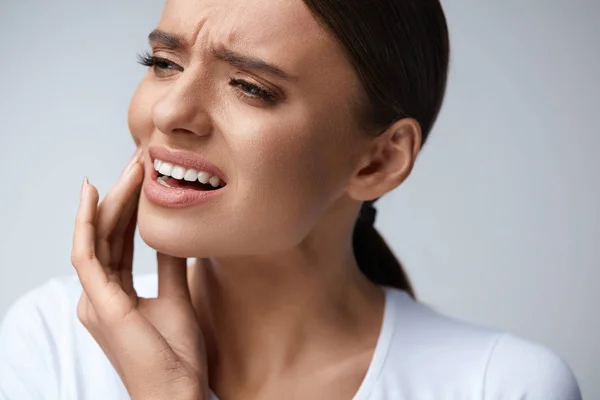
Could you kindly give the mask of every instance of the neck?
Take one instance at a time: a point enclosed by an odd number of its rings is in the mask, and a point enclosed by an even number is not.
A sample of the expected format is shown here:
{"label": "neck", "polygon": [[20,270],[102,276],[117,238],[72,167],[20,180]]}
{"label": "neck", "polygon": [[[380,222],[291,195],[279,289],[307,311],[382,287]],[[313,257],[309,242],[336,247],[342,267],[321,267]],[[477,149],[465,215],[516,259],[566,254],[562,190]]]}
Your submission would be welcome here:
{"label": "neck", "polygon": [[351,357],[373,351],[382,322],[384,298],[383,291],[364,277],[356,264],[350,243],[341,251],[330,243],[320,248],[305,244],[292,250],[270,256],[218,259],[199,259],[195,267],[190,269],[190,288],[194,305],[201,323],[206,342],[211,384],[214,389],[224,380],[238,387],[264,387],[277,380],[311,371],[318,373],[323,368],[345,362]]}

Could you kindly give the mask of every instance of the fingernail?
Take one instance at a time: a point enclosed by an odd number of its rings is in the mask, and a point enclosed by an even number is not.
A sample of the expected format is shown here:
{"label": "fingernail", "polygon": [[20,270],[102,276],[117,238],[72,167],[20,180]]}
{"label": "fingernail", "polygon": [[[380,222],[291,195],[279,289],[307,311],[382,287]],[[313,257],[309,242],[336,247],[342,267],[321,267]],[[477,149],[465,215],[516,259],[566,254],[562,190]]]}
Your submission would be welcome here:
{"label": "fingernail", "polygon": [[133,155],[133,158],[137,160],[139,157],[142,151],[142,148],[141,147],[137,147],[136,150]]}
{"label": "fingernail", "polygon": [[86,175],[83,180],[80,192],[80,200],[83,200],[84,196],[87,187],[88,179]]}
{"label": "fingernail", "polygon": [[132,158],[126,168],[124,169],[123,174],[124,175],[139,161],[141,153],[142,153],[142,148],[140,147],[141,148],[137,148],[132,157]]}
{"label": "fingernail", "polygon": [[138,162],[139,162],[140,159],[142,154],[142,148],[140,147],[135,151],[131,165],[133,165]]}

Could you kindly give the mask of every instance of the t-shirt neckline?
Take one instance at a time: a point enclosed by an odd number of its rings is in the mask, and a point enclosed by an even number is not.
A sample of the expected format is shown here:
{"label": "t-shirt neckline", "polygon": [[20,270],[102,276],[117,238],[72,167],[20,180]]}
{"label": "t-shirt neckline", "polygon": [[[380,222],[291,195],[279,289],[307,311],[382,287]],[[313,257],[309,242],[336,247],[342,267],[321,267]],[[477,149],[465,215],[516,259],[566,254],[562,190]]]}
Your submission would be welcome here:
{"label": "t-shirt neckline", "polygon": [[396,312],[396,305],[393,299],[395,289],[387,286],[379,286],[384,290],[385,298],[383,317],[380,330],[371,361],[364,378],[352,400],[365,400],[369,398],[375,386],[384,365],[392,339],[394,331]]}
{"label": "t-shirt neckline", "polygon": [[[364,378],[352,400],[367,400],[375,387],[377,380],[383,368],[385,361],[392,339],[394,331],[396,311],[396,306],[393,298],[395,289],[387,286],[379,286],[384,292],[385,298],[383,316],[379,333],[371,361]],[[210,400],[218,400],[219,399],[210,388]]]}

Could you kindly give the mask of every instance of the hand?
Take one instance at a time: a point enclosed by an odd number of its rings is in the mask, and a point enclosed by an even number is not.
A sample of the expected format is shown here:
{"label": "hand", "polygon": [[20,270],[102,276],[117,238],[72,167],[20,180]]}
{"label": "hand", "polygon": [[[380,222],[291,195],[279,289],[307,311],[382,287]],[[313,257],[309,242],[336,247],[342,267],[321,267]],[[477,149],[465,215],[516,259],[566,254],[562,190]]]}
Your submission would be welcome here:
{"label": "hand", "polygon": [[144,173],[141,161],[141,150],[138,150],[118,182],[98,206],[98,190],[85,179],[82,188],[80,204],[76,217],[71,258],[83,288],[82,294],[77,306],[77,316],[101,347],[119,375],[132,399],[209,399],[205,348],[203,336],[194,311],[187,282],[186,260],[157,253],[158,269],[158,298],[139,298],[133,286],[132,271],[134,237],[137,221],[137,207]]}

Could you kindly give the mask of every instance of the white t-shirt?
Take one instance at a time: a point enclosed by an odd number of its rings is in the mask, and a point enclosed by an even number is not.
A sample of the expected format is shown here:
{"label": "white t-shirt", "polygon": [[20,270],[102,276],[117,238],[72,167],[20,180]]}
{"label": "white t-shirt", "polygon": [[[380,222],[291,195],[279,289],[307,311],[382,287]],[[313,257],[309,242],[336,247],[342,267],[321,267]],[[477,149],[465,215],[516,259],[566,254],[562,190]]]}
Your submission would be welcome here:
{"label": "white t-shirt", "polygon": [[[354,400],[464,400],[468,399],[489,400],[581,400],[581,395],[575,378],[567,364],[548,348],[511,335],[448,318],[411,299],[408,294],[400,290],[384,287],[386,298],[383,323],[371,364]],[[8,311],[0,328],[0,399],[21,400],[48,400],[52,399],[75,400],[111,400],[130,399],[119,377],[101,349],[76,316],[76,305],[82,292],[79,280],[74,275],[53,279],[21,296]],[[145,274],[134,277],[134,286],[141,297],[157,297],[157,274]]]}

